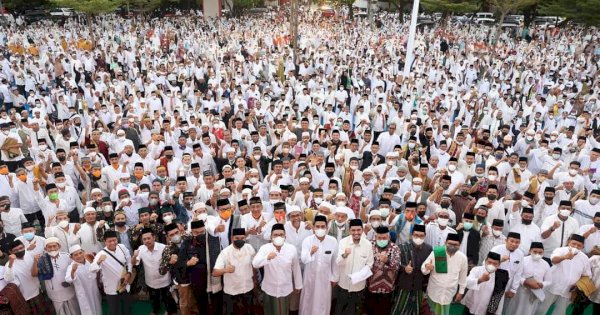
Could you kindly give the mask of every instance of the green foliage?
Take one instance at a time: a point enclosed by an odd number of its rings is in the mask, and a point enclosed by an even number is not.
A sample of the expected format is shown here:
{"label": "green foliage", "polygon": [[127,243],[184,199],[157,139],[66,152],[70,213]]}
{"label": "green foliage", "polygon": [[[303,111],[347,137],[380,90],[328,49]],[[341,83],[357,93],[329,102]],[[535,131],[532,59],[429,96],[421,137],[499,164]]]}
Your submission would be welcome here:
{"label": "green foliage", "polygon": [[[165,1],[161,0],[129,0],[129,5],[131,9],[136,9],[143,12],[148,12],[153,10],[159,7]],[[125,2],[125,5],[127,5],[127,2]]]}
{"label": "green foliage", "polygon": [[600,0],[549,0],[540,2],[539,8],[539,12],[544,15],[553,16],[559,16],[567,18],[573,21],[588,25],[592,25],[596,26],[600,25]]}
{"label": "green foliage", "polygon": [[92,15],[111,12],[115,11],[118,8],[123,5],[126,5],[127,1],[123,0],[51,0],[52,4],[57,7],[65,7],[72,8],[76,11],[83,13],[87,15]]}
{"label": "green foliage", "polygon": [[516,11],[529,6],[535,5],[539,0],[487,0],[492,9],[495,11],[505,15],[505,14],[513,12],[516,13]]}
{"label": "green foliage", "polygon": [[12,11],[20,12],[29,9],[48,5],[48,0],[2,0],[2,5]]}
{"label": "green foliage", "polygon": [[421,0],[421,4],[426,11],[433,12],[463,13],[476,12],[479,6],[478,0]]}

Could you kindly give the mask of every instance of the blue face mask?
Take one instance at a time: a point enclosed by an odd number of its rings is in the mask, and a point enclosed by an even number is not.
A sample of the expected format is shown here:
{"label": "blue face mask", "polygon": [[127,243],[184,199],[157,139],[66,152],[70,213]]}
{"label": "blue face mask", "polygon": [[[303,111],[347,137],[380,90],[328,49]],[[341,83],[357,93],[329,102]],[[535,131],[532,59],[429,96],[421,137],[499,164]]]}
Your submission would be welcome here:
{"label": "blue face mask", "polygon": [[31,241],[34,237],[35,236],[34,232],[28,232],[23,234],[24,237],[27,241]]}
{"label": "blue face mask", "polygon": [[388,244],[388,240],[377,240],[376,242],[377,246],[381,248],[385,248]]}
{"label": "blue face mask", "polygon": [[471,222],[464,222],[463,225],[464,230],[467,231],[471,230],[473,226],[473,223]]}

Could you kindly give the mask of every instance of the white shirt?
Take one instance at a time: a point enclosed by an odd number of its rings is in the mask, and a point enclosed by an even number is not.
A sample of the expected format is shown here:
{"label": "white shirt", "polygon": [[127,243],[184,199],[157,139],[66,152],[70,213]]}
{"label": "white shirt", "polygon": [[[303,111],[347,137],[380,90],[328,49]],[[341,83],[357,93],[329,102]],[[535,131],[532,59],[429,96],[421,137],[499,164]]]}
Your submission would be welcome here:
{"label": "white shirt", "polygon": [[462,253],[458,251],[452,256],[446,255],[447,257],[448,273],[437,273],[434,268],[431,272],[425,268],[426,264],[431,262],[435,267],[435,259],[433,251],[423,263],[421,267],[421,271],[425,275],[431,274],[427,290],[427,294],[433,302],[443,305],[449,305],[453,300],[456,290],[457,284],[459,288],[458,293],[464,294],[468,269],[468,264],[467,257]]}
{"label": "white shirt", "polygon": [[507,245],[503,244],[502,245],[498,245],[492,248],[490,251],[499,254],[499,255],[508,257],[508,260],[501,262],[499,268],[508,271],[509,275],[509,281],[506,287],[506,291],[510,291],[516,293],[518,288],[520,285],[519,279],[521,278],[523,262],[524,253],[518,248],[512,252],[507,249]]}
{"label": "white shirt", "polygon": [[[341,288],[350,292],[357,292],[363,290],[366,285],[366,279],[355,284],[351,283],[350,275],[360,271],[364,268],[368,268],[371,269],[374,263],[374,256],[372,244],[364,237],[361,238],[358,244],[354,243],[351,235],[340,240],[338,248],[338,255],[336,261],[339,268],[339,280],[338,284]],[[350,248],[351,250],[350,254],[345,258],[341,257],[345,252],[346,248]]]}
{"label": "white shirt", "polygon": [[36,277],[31,277],[31,268],[34,262],[34,256],[29,252],[25,252],[23,259],[16,259],[13,264],[12,269],[7,262],[4,277],[5,280],[18,286],[25,300],[29,300],[39,295],[40,293],[40,282]]}
{"label": "white shirt", "polygon": [[143,263],[144,268],[145,282],[148,287],[155,289],[161,289],[167,287],[171,282],[170,272],[162,276],[159,271],[160,264],[165,245],[161,243],[155,242],[153,250],[149,250],[145,244],[138,247],[138,256],[136,265],[139,265],[140,261]]}
{"label": "white shirt", "polygon": [[[584,253],[588,253],[592,250],[594,246],[600,244],[600,229],[597,229],[596,232],[592,233],[586,238],[584,246]],[[584,225],[580,227],[579,232],[580,235],[584,235],[587,232],[592,228],[595,226],[592,224],[587,224],[589,225]]]}
{"label": "white shirt", "polygon": [[11,207],[9,212],[1,212],[0,216],[4,224],[4,232],[12,234],[18,237],[21,235],[21,224],[27,222],[27,220],[24,215],[22,210],[19,208],[15,208]]}
{"label": "white shirt", "polygon": [[[549,286],[544,287],[544,290],[553,294],[563,296],[561,297],[570,298],[570,290],[581,277],[582,276],[592,276],[590,264],[588,258],[581,250],[573,259],[566,259],[552,266],[551,271],[554,281],[551,282]],[[551,258],[566,255],[570,249],[569,247],[561,247],[555,249],[552,253]]]}
{"label": "white shirt", "polygon": [[304,239],[312,235],[312,231],[306,229],[306,223],[301,221],[298,230],[293,226],[291,221],[287,221],[284,225],[286,233],[286,242],[293,245],[297,249],[298,257],[300,257],[302,248],[302,243]]}
{"label": "white shirt", "polygon": [[75,297],[74,286],[64,287],[63,288],[62,284],[65,280],[66,272],[71,260],[68,253],[60,252],[56,258],[50,258],[53,271],[53,277],[49,280],[44,281],[48,297],[54,302],[62,302],[70,300]]}
{"label": "white shirt", "polygon": [[[257,254],[252,261],[252,267],[257,268],[264,267],[265,273],[261,286],[262,290],[267,294],[274,297],[284,297],[290,295],[294,288],[298,290],[302,289],[302,276],[300,268],[300,260],[296,248],[292,245],[284,243],[279,252],[271,242],[260,247]],[[273,252],[277,252],[277,256],[269,261],[266,256]]]}
{"label": "white shirt", "polygon": [[[575,219],[570,217],[565,221],[560,221],[561,225],[554,231],[552,233],[548,238],[544,239],[542,237],[542,242],[544,246],[544,257],[549,257],[555,249],[566,245],[570,236],[574,233],[578,233],[579,229],[579,225]],[[541,228],[541,232],[547,231],[553,225],[555,221],[560,220],[557,214],[544,218]]]}
{"label": "white shirt", "polygon": [[[103,251],[99,252],[95,257],[90,267],[90,272],[96,272],[102,269],[102,277],[104,292],[108,295],[117,295],[117,288],[124,271],[124,268],[121,263],[125,264],[129,273],[132,269],[131,262],[131,256],[128,249],[123,244],[117,244],[117,247],[114,252],[105,247],[104,249],[110,252],[118,261],[113,258],[107,253]],[[102,256],[106,256],[106,259],[98,266],[98,261]]]}
{"label": "white shirt", "polygon": [[432,222],[426,225],[426,232],[425,243],[426,243],[433,247],[440,246],[444,246],[448,234],[456,234],[457,232],[453,229],[447,226],[442,230],[437,223]]}
{"label": "white shirt", "polygon": [[253,277],[254,271],[252,265],[252,261],[256,253],[251,244],[246,244],[240,249],[235,248],[232,244],[223,249],[217,258],[214,269],[224,269],[226,266],[231,265],[235,268],[233,273],[225,273],[223,276],[223,281],[224,285],[223,289],[224,293],[232,296],[246,293],[252,290],[254,286]]}
{"label": "white shirt", "polygon": [[471,314],[487,314],[487,310],[490,299],[494,290],[495,282],[495,273],[489,274],[489,280],[479,283],[479,279],[483,274],[487,272],[484,266],[475,266],[470,272],[466,281],[466,287],[469,289],[461,303],[466,306]]}

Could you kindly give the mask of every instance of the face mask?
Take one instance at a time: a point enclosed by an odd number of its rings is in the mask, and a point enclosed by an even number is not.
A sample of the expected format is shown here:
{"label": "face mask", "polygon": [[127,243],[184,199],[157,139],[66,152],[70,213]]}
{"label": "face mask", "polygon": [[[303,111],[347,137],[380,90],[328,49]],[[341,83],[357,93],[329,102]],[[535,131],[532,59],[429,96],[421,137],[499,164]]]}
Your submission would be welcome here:
{"label": "face mask", "polygon": [[542,259],[542,255],[538,254],[532,254],[531,257],[533,261],[538,261]]}
{"label": "face mask", "polygon": [[376,243],[378,247],[383,248],[387,247],[388,243],[388,240],[377,240]]}
{"label": "face mask", "polygon": [[377,220],[371,222],[371,226],[374,228],[378,228],[381,224],[381,221]]}
{"label": "face mask", "polygon": [[358,169],[358,166],[356,165],[352,165],[351,164],[350,169],[354,171]]}
{"label": "face mask", "polygon": [[438,218],[437,221],[438,224],[443,227],[447,226],[447,225],[449,221],[449,219],[445,218]]}
{"label": "face mask", "polygon": [[154,206],[158,204],[158,199],[149,199],[149,205]]}
{"label": "face mask", "polygon": [[559,157],[562,155],[558,154],[552,154],[553,159],[557,160],[561,158]]}
{"label": "face mask", "polygon": [[490,264],[486,264],[485,268],[488,273],[494,273],[496,271],[497,267],[495,266]]}
{"label": "face mask", "polygon": [[93,177],[98,178],[102,177],[101,176],[101,171],[93,171],[92,173]]}
{"label": "face mask", "polygon": [[43,144],[38,146],[41,151],[46,151],[47,149],[47,145]]}
{"label": "face mask", "polygon": [[324,229],[315,229],[315,235],[320,238],[324,237],[326,234],[326,230]]}
{"label": "face mask", "polygon": [[32,171],[34,169],[35,165],[30,165],[25,167],[27,171]]}
{"label": "face mask", "polygon": [[456,253],[457,252],[459,248],[458,246],[450,245],[446,245],[446,249],[447,253],[452,255]]}
{"label": "face mask", "polygon": [[51,257],[55,257],[58,256],[59,252],[57,251],[49,251],[48,253]]}
{"label": "face mask", "polygon": [[285,242],[285,238],[283,237],[275,237],[274,239],[273,237],[272,243],[273,241],[273,245],[280,247],[283,246],[284,242]]}
{"label": "face mask", "polygon": [[452,164],[450,165],[448,165],[448,169],[450,172],[454,172],[456,169],[456,165]]}
{"label": "face mask", "polygon": [[26,182],[27,180],[27,175],[23,174],[17,176],[19,180],[23,181],[21,182]]}
{"label": "face mask", "polygon": [[224,211],[219,211],[219,216],[224,220],[228,220],[231,216],[232,213],[231,210],[228,210]]}
{"label": "face mask", "polygon": [[571,252],[575,254],[578,254],[579,253],[579,249],[574,247],[569,246],[570,253]]}
{"label": "face mask", "polygon": [[103,207],[102,210],[102,211],[107,213],[111,213],[113,209],[111,205],[107,205]]}
{"label": "face mask", "polygon": [[421,191],[422,187],[419,185],[414,185],[413,187],[413,191],[417,193]]}
{"label": "face mask", "polygon": [[411,150],[412,149],[414,148],[416,144],[414,143],[409,143],[408,146]]}
{"label": "face mask", "polygon": [[65,182],[59,183],[57,181],[56,186],[59,188],[65,188],[66,184]]}
{"label": "face mask", "polygon": [[496,200],[497,196],[493,194],[489,194],[488,196],[487,194],[487,198],[492,201]]}
{"label": "face mask", "polygon": [[314,200],[317,205],[321,204],[321,203],[323,199],[319,197],[315,198],[314,199]]}
{"label": "face mask", "polygon": [[34,237],[35,236],[34,232],[28,232],[23,234],[24,237],[27,241],[31,241]]}
{"label": "face mask", "polygon": [[[333,177],[334,173],[333,171],[331,172],[326,171],[326,175],[329,177]],[[330,192],[332,191],[331,189]],[[334,189],[333,191],[335,191]]]}
{"label": "face mask", "polygon": [[594,197],[590,197],[589,199],[589,203],[593,205],[596,205],[600,200],[600,198]]}
{"label": "face mask", "polygon": [[466,231],[468,231],[472,229],[473,225],[473,223],[471,222],[464,222],[463,225],[463,229]]}
{"label": "face mask", "polygon": [[354,191],[354,195],[357,197],[361,197],[362,195],[362,191],[358,190],[356,191]]}
{"label": "face mask", "polygon": [[380,208],[381,216],[385,218],[386,217],[390,214],[389,213],[390,209],[388,208]]}
{"label": "face mask", "polygon": [[336,206],[341,207],[343,207],[347,204],[343,201],[337,201],[336,204]]}
{"label": "face mask", "polygon": [[173,218],[173,216],[171,215],[167,215],[163,217],[163,221],[167,224],[170,224],[172,222]]}
{"label": "face mask", "polygon": [[280,222],[285,220],[285,213],[281,214],[283,213],[276,213],[278,214],[274,214],[274,216],[276,220],[276,221]]}
{"label": "face mask", "polygon": [[173,159],[173,155],[172,154],[168,154],[164,156],[168,159],[166,160],[172,160]]}
{"label": "face mask", "polygon": [[69,221],[67,220],[61,220],[58,224],[59,227],[63,229],[67,227],[69,225]]}
{"label": "face mask", "polygon": [[569,210],[561,210],[560,209],[559,214],[564,217],[569,217],[571,213],[571,211]]}
{"label": "face mask", "polygon": [[125,221],[121,221],[119,222],[115,222],[115,226],[120,227],[124,227],[126,223]]}
{"label": "face mask", "polygon": [[492,230],[492,234],[496,237],[499,237],[502,233],[502,231],[494,230]]}
{"label": "face mask", "polygon": [[59,196],[58,197],[58,193],[50,193],[48,196],[50,201],[54,201],[58,200]]}
{"label": "face mask", "polygon": [[574,169],[569,169],[569,175],[572,176],[576,176],[578,174],[578,170]]}
{"label": "face mask", "polygon": [[253,178],[249,178],[249,182],[253,185],[257,184],[258,182],[258,178],[252,177]]}
{"label": "face mask", "polygon": [[23,251],[15,252],[14,254],[17,258],[22,259],[24,257],[25,253],[24,249]]}
{"label": "face mask", "polygon": [[418,246],[422,245],[424,242],[424,238],[412,238],[413,243]]}
{"label": "face mask", "polygon": [[122,199],[121,198],[121,202],[127,204],[130,202],[130,198],[127,197]]}
{"label": "face mask", "polygon": [[59,156],[57,157],[60,162],[64,162],[66,160],[66,156]]}

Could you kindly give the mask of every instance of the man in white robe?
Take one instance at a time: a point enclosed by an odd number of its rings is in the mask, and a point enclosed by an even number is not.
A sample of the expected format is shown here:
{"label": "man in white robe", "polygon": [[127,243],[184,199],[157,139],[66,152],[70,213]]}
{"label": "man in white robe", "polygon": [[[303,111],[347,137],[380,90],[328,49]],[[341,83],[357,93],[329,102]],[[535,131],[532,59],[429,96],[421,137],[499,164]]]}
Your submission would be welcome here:
{"label": "man in white robe", "polygon": [[491,297],[492,297],[496,283],[496,270],[499,269],[501,256],[497,253],[489,252],[482,266],[477,266],[472,269],[469,274],[466,281],[466,286],[468,290],[464,298],[461,302],[465,306],[468,311],[468,314],[479,315],[487,315]]}
{"label": "man in white robe", "polygon": [[522,262],[524,254],[519,248],[521,240],[520,233],[508,232],[506,244],[502,245],[497,245],[489,251],[501,254],[501,260],[500,269],[503,269],[507,271],[509,275],[509,280],[506,289],[506,293],[498,308],[497,314],[502,314],[502,309],[512,302],[512,299],[515,295],[520,285],[519,279],[521,278],[522,268]]}
{"label": "man in white robe", "polygon": [[66,270],[71,261],[67,253],[60,251],[60,243],[57,237],[51,237],[45,240],[45,254],[34,257],[34,264],[32,267],[32,276],[37,276],[43,279],[48,296],[52,302],[57,315],[79,315],[79,306],[75,295],[75,291],[72,285],[68,284],[65,280]]}
{"label": "man in white robe", "polygon": [[[80,244],[83,250],[87,253],[92,253],[94,254],[100,252],[103,244],[98,240],[97,235],[97,231],[99,223],[96,219],[96,210],[92,207],[88,207],[84,209],[84,215],[85,223],[81,224],[81,226],[78,231],[75,232],[76,236],[75,241],[76,244]],[[105,231],[109,228],[105,223]]]}
{"label": "man in white robe", "polygon": [[532,242],[529,252],[530,254],[523,259],[523,270],[520,281],[522,284],[519,288],[512,303],[505,309],[505,314],[534,314],[541,301],[539,293],[543,290],[544,287],[549,285],[552,278],[549,265],[543,258],[544,250],[542,242]]}
{"label": "man in white robe", "polygon": [[328,315],[330,312],[331,304],[332,286],[336,284],[338,280],[338,267],[335,261],[337,256],[338,246],[337,241],[333,236],[327,235],[327,223],[326,216],[315,216],[314,228],[313,229],[314,235],[308,237],[302,242],[301,261],[304,265],[304,277],[303,288],[300,299],[300,315]]}
{"label": "man in white robe", "polygon": [[90,254],[86,255],[79,245],[74,245],[69,250],[72,261],[72,263],[68,266],[65,277],[65,281],[72,284],[74,287],[81,314],[102,314],[101,295],[96,282],[96,274],[89,271],[90,264],[94,258]]}

